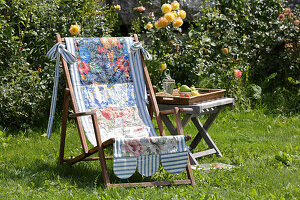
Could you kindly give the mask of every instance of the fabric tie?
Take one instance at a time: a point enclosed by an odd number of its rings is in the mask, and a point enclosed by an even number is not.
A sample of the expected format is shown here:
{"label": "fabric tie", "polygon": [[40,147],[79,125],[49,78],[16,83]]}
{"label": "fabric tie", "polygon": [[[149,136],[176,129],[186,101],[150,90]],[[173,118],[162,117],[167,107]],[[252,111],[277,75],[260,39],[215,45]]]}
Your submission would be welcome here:
{"label": "fabric tie", "polygon": [[[138,70],[142,70],[142,65],[140,57],[140,51],[139,53],[140,49],[145,59],[150,60],[152,60],[152,56],[145,50],[140,42],[134,42],[131,46],[130,48],[134,63],[133,61],[134,66],[135,64],[135,69]],[[149,103],[147,99],[147,93],[145,83],[145,81],[140,81],[136,80],[139,82],[139,87],[144,89],[145,93],[145,95],[142,95],[146,98],[144,100],[146,103],[147,104]],[[143,72],[138,73],[141,74],[143,74]]]}
{"label": "fabric tie", "polygon": [[141,50],[145,58],[145,59],[150,60],[152,60],[152,56],[145,50],[140,42],[134,42],[131,46],[131,48],[130,48],[132,52],[134,55],[135,56],[137,56],[138,52],[138,50]]}
{"label": "fabric tie", "polygon": [[55,112],[57,96],[58,85],[59,77],[59,67],[60,55],[62,56],[67,63],[72,64],[76,61],[76,57],[70,52],[66,49],[65,50],[65,45],[61,44],[62,43],[57,43],[48,51],[47,56],[52,60],[56,59],[56,64],[54,80],[54,84],[53,88],[51,104],[49,120],[48,119],[47,135],[50,140],[54,116]]}

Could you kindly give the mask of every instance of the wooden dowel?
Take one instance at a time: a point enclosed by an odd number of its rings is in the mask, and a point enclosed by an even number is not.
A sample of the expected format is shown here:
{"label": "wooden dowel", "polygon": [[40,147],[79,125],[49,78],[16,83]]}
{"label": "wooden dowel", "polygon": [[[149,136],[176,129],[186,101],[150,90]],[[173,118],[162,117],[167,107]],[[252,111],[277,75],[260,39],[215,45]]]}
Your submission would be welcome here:
{"label": "wooden dowel", "polygon": [[[164,115],[173,114],[174,114],[174,110],[173,109],[171,110],[166,110],[160,111],[160,114]],[[194,110],[191,108],[179,108],[179,112],[182,113],[187,112],[191,112]]]}

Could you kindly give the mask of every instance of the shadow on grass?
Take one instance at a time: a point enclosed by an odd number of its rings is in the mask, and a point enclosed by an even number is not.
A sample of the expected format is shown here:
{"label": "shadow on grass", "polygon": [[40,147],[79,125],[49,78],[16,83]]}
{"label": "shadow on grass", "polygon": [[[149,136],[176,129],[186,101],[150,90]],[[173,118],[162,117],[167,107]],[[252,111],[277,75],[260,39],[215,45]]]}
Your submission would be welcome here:
{"label": "shadow on grass", "polygon": [[[66,185],[69,187],[76,186],[77,188],[90,189],[97,187],[105,188],[100,165],[100,161],[95,161],[81,162],[71,166],[65,163],[63,164],[58,164],[58,162],[52,162],[50,163],[40,159],[37,159],[32,161],[31,165],[28,167],[23,167],[22,169],[10,170],[10,173],[5,175],[8,179],[19,180],[24,178],[28,179],[27,185],[32,187],[33,186],[37,188],[43,188],[49,185],[56,187],[65,187]],[[141,176],[137,171],[128,179],[120,179],[114,175],[112,167],[112,161],[108,161],[108,172],[111,183],[123,183],[144,182],[148,182],[157,181],[156,178],[150,177],[145,177]],[[165,176],[166,173],[160,173],[165,170],[160,169],[158,174]],[[173,175],[167,177],[168,179],[173,178]],[[17,170],[20,173],[16,173]]]}

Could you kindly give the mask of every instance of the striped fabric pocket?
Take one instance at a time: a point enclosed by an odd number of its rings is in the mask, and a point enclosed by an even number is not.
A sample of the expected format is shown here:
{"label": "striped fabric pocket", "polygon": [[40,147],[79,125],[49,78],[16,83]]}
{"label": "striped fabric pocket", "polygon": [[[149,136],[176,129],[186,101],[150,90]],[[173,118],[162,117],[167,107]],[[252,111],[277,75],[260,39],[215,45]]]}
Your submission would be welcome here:
{"label": "striped fabric pocket", "polygon": [[[187,164],[188,160],[188,156],[187,147],[185,141],[184,136],[167,136],[165,137],[135,138],[133,139],[128,138],[126,139],[116,139],[114,146],[114,162],[113,166],[116,176],[122,179],[128,178],[135,173],[136,169],[141,175],[147,177],[151,176],[158,170],[161,163],[165,170],[173,174],[177,174],[184,170]],[[127,145],[129,144],[133,146]]]}

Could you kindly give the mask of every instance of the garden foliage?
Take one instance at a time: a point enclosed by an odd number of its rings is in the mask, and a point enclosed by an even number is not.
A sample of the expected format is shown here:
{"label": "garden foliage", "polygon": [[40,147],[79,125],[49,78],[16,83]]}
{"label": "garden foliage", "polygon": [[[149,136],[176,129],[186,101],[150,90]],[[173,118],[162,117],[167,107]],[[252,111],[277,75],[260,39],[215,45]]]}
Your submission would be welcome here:
{"label": "garden foliage", "polygon": [[[164,28],[141,31],[136,26],[136,20],[132,30],[137,30],[145,40],[147,47],[157,57],[152,61],[148,62],[153,81],[159,85],[162,79],[162,74],[159,67],[161,63],[167,63],[169,72],[174,79],[182,84],[193,85],[200,87],[226,88],[228,96],[235,97],[239,105],[257,104],[263,102],[286,111],[300,110],[299,100],[300,68],[299,8],[294,10],[284,9],[284,1],[274,0],[267,1],[259,0],[216,0],[213,7],[210,1],[203,1],[202,11],[193,16],[193,21],[183,28],[175,28],[171,26]],[[141,25],[154,20],[141,13],[138,19]],[[159,12],[154,14],[159,18]],[[240,71],[238,77],[236,71]]]}
{"label": "garden foliage", "polygon": [[[235,97],[239,105],[245,105],[267,103],[274,108],[278,108],[282,111],[292,112],[299,111],[300,94],[299,87],[300,81],[299,8],[292,10],[284,9],[285,2],[281,0],[225,0],[203,1],[203,5],[198,14],[190,16],[189,10],[182,11],[185,7],[185,1],[172,5],[176,7],[175,23],[171,15],[166,15],[170,9],[169,5],[165,6],[163,10],[151,10],[151,1],[141,1],[133,11],[137,16],[131,20],[130,30],[124,32],[137,33],[147,49],[155,58],[147,63],[153,83],[159,86],[167,71],[178,83],[199,87],[220,88],[227,88],[227,96]],[[62,37],[69,36],[70,25],[78,24],[81,28],[81,36],[119,36],[120,32],[118,28],[121,22],[118,13],[121,8],[115,1],[111,1],[109,6],[102,1],[94,0],[57,0],[49,1],[27,0],[0,0],[0,124],[4,127],[22,127],[34,123],[42,121],[46,123],[49,111],[54,72],[54,62],[50,62],[45,56],[47,52],[55,43],[55,34],[60,33]],[[170,21],[168,25],[165,19],[159,19],[164,16]],[[61,78],[60,90],[64,84]],[[174,1],[160,1],[164,3],[170,3]],[[185,19],[185,11],[190,20]],[[62,101],[61,95],[58,101]]]}
{"label": "garden foliage", "polygon": [[118,21],[118,16],[116,12],[97,0],[53,0],[49,1],[29,0],[0,0],[0,91],[0,124],[6,127],[13,127],[18,128],[30,124],[43,121],[47,122],[47,118],[49,114],[50,102],[52,92],[54,71],[54,62],[50,62],[46,55],[47,51],[55,44],[55,34],[60,33],[62,37],[66,36],[70,36],[69,31],[70,25],[77,23],[82,26],[82,30],[81,34],[84,36],[100,36],[112,34]]}

